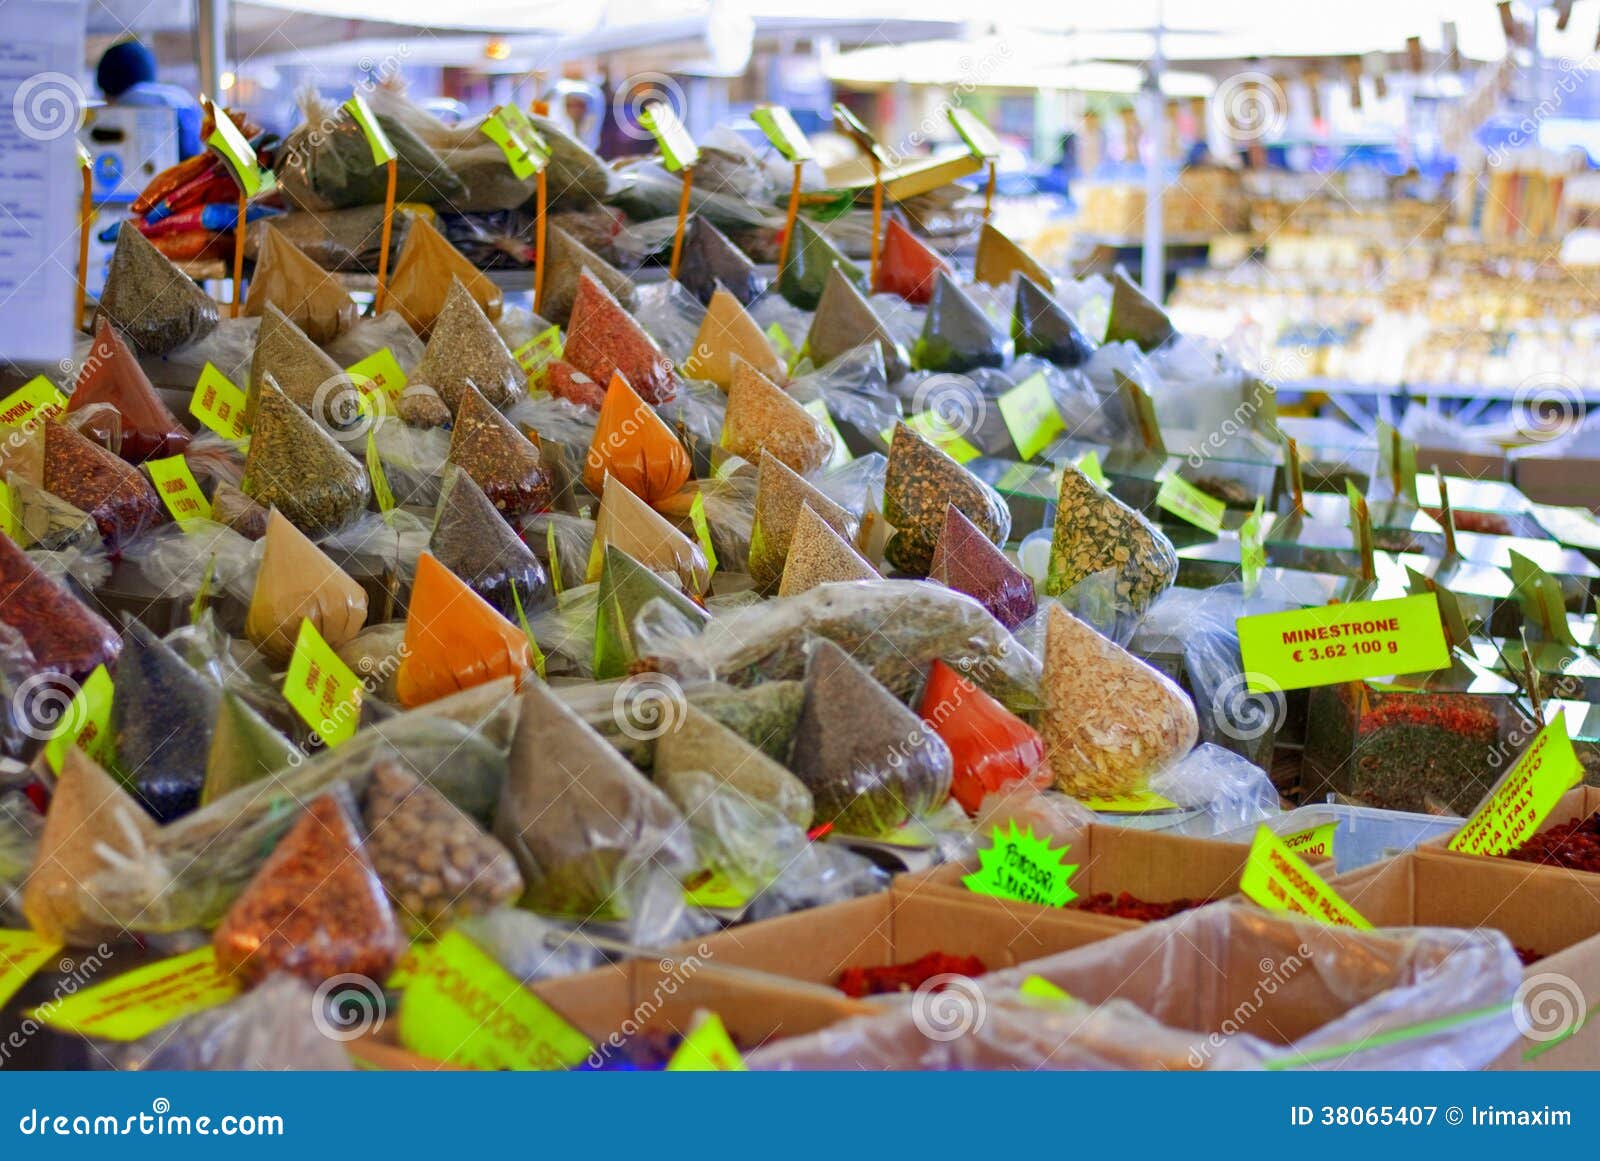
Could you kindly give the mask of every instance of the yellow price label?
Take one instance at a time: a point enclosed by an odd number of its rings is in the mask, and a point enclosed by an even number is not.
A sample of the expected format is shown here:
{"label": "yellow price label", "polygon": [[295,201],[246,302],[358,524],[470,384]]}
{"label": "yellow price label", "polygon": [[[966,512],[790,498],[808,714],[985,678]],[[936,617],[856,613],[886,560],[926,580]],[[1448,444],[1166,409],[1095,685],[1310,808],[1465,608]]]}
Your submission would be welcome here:
{"label": "yellow price label", "polygon": [[1074,463],[1077,470],[1093,483],[1105,490],[1109,488],[1109,482],[1103,470],[1098,452],[1093,449],[1080,455]]}
{"label": "yellow price label", "polygon": [[35,425],[58,416],[67,410],[68,398],[49,380],[40,374],[0,401],[0,427],[11,428]]}
{"label": "yellow price label", "polygon": [[1079,799],[1089,809],[1099,813],[1124,814],[1139,814],[1174,810],[1178,809],[1178,804],[1163,796],[1148,790],[1144,790],[1124,795]]}
{"label": "yellow price label", "polygon": [[379,391],[392,403],[397,403],[407,384],[407,378],[390,348],[384,347],[347,368],[346,372],[365,398]]}
{"label": "yellow price label", "polygon": [[1338,824],[1335,820],[1283,836],[1284,843],[1287,848],[1303,858],[1331,859],[1334,855],[1334,839]]}
{"label": "yellow price label", "polygon": [[1298,855],[1283,840],[1263,824],[1257,830],[1240,883],[1240,892],[1269,911],[1303,915],[1326,925],[1370,929],[1373,925],[1343,899]]}
{"label": "yellow price label", "polygon": [[521,111],[507,112],[512,106],[504,106],[482,122],[479,131],[500,147],[514,178],[522,182],[538,173],[548,159],[548,155],[540,151],[536,143],[523,132],[516,116]]}
{"label": "yellow price label", "polygon": [[560,359],[563,353],[563,343],[559,326],[553,325],[520,346],[513,352],[513,356],[530,380],[536,378],[550,362]]}
{"label": "yellow price label", "polygon": [[372,154],[374,166],[382,166],[397,159],[397,152],[364,97],[359,94],[353,94],[342,106],[357,123],[366,139]]}
{"label": "yellow price label", "polygon": [[667,1063],[666,1071],[748,1071],[721,1018],[715,1012],[703,1012]]}
{"label": "yellow price label", "polygon": [[[982,451],[969,442],[946,421],[932,409],[903,419],[905,425],[939,447],[959,463],[966,463],[982,455]],[[879,434],[886,442],[892,442],[894,428],[892,425]]]}
{"label": "yellow price label", "polygon": [[144,966],[50,1004],[32,1010],[33,1018],[52,1028],[81,1035],[126,1042],[136,1040],[173,1021],[231,1000],[241,991],[239,985],[219,969],[212,946],[207,945],[192,952]]}
{"label": "yellow price label", "polygon": [[44,749],[45,758],[52,771],[59,776],[68,748],[74,746],[97,761],[104,762],[110,751],[111,735],[109,725],[115,683],[103,663],[95,668],[78,689],[58,721],[52,734]]}
{"label": "yellow price label", "polygon": [[832,450],[824,470],[830,470],[852,462],[853,457],[848,448],[842,434],[823,400],[817,399],[804,404],[804,409],[826,427],[833,441]]}
{"label": "yellow price label", "polygon": [[1436,597],[1431,592],[1397,599],[1340,604],[1239,618],[1236,623],[1244,669],[1250,692],[1276,692],[1374,677],[1433,671],[1450,665],[1450,656]]}
{"label": "yellow price label", "polygon": [[190,401],[189,409],[192,415],[208,428],[226,440],[237,441],[246,438],[246,394],[235,385],[212,363],[207,362],[203,368]]}
{"label": "yellow price label", "polygon": [[396,506],[396,501],[385,472],[375,439],[376,425],[368,429],[366,444],[365,459],[375,499],[381,512],[391,512]]}
{"label": "yellow price label", "polygon": [[146,460],[145,464],[158,494],[173,517],[180,525],[190,520],[211,518],[211,505],[192,473],[184,456],[178,455],[159,459]]}
{"label": "yellow price label", "polygon": [[22,530],[19,508],[8,482],[0,477],[0,530],[4,535],[20,545]]}
{"label": "yellow price label", "polygon": [[1030,975],[1023,980],[1018,989],[1020,993],[1034,998],[1059,1002],[1073,1000],[1071,994],[1048,980],[1038,975]]}
{"label": "yellow price label", "polygon": [[61,945],[38,935],[32,931],[0,930],[0,1007],[4,1006],[29,978],[61,949]]}
{"label": "yellow price label", "polygon": [[999,410],[1022,461],[1030,460],[1064,432],[1066,428],[1044,374],[1039,372],[998,397]]}
{"label": "yellow price label", "polygon": [[1174,472],[1169,472],[1160,483],[1156,499],[1157,507],[1213,535],[1221,532],[1226,506],[1225,502],[1210,496]]}
{"label": "yellow price label", "polygon": [[302,621],[282,690],[284,698],[330,748],[348,740],[359,727],[364,689],[361,683],[308,619]]}
{"label": "yellow price label", "polygon": [[1582,780],[1583,772],[1568,733],[1565,715],[1557,713],[1448,844],[1450,850],[1470,854],[1499,855],[1515,849],[1535,833],[1562,796]]}

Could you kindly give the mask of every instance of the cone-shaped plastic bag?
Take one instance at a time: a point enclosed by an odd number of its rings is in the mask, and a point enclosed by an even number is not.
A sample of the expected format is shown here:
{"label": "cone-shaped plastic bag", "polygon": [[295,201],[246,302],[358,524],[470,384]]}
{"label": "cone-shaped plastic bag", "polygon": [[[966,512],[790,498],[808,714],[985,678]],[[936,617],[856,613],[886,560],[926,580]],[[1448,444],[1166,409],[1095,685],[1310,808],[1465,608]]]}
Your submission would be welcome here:
{"label": "cone-shaped plastic bag", "polygon": [[450,244],[426,218],[414,215],[410,220],[405,239],[390,275],[386,303],[398,312],[419,336],[426,339],[443,307],[453,278],[459,279],[490,320],[498,319],[503,311],[503,297],[497,286]]}
{"label": "cone-shaped plastic bag", "polygon": [[686,591],[702,595],[710,589],[710,574],[707,560],[701,547],[614,478],[608,476],[603,489],[600,508],[596,517],[593,544],[600,546],[614,546],[651,570],[675,573]]}
{"label": "cone-shaped plastic bag", "polygon": [[638,654],[634,639],[634,621],[641,609],[652,600],[660,599],[695,625],[702,625],[710,619],[706,612],[655,572],[616,547],[604,547],[598,588],[593,669],[597,681],[625,676]]}
{"label": "cone-shaped plastic bag", "polygon": [[1069,463],[1058,468],[1062,472],[1045,593],[1061,594],[1093,574],[1113,568],[1117,572],[1117,598],[1140,614],[1177,579],[1178,559],[1170,540],[1142,515],[1101,489]]}
{"label": "cone-shaped plastic bag", "polygon": [[245,624],[246,635],[276,663],[285,664],[292,653],[302,620],[310,620],[321,636],[335,649],[356,635],[365,623],[367,608],[366,592],[277,510],[270,513],[260,563]]}
{"label": "cone-shaped plastic bag", "polygon": [[1054,280],[1044,268],[1012,240],[990,225],[984,224],[981,229],[975,258],[974,281],[993,286],[1005,286],[1013,274],[1020,274],[1048,289],[1054,287]]}
{"label": "cone-shaped plastic bag", "polygon": [[44,432],[43,486],[45,490],[87,513],[94,520],[108,552],[115,553],[140,533],[167,520],[167,513],[159,497],[143,473],[67,425],[48,420]]}
{"label": "cone-shaped plastic bag", "polygon": [[471,384],[495,407],[505,407],[520,394],[525,376],[497,330],[459,280],[452,277],[443,306],[435,322],[423,356],[412,378],[433,388],[453,414],[458,409],[464,388]]}
{"label": "cone-shaped plastic bag", "polygon": [[322,427],[290,400],[269,377],[262,382],[240,489],[261,504],[275,508],[303,531],[318,536],[338,531],[356,519],[368,506],[372,489],[364,467],[349,455]]}
{"label": "cone-shaped plastic bag", "polygon": [[828,427],[757,369],[741,359],[735,363],[721,434],[721,446],[744,459],[757,463],[763,450],[799,474],[809,475],[824,466],[833,452],[834,439]]}
{"label": "cone-shaped plastic bag", "polygon": [[1087,362],[1093,353],[1094,347],[1071,316],[1038,284],[1024,275],[1018,279],[1011,328],[1015,355],[1019,358],[1032,355],[1065,368],[1076,368]]}
{"label": "cone-shaped plastic bag", "polygon": [[946,453],[902,423],[897,422],[891,446],[884,489],[884,518],[895,531],[885,547],[885,558],[901,572],[925,578],[931,565],[934,548],[944,527],[946,505],[955,505],[992,543],[1003,544],[1010,533],[1010,511],[995,491],[970,473]]}
{"label": "cone-shaped plastic bag", "polygon": [[441,491],[428,548],[436,558],[506,618],[515,619],[518,601],[528,617],[549,598],[550,584],[544,568],[532,551],[503,518],[473,479],[463,469],[451,468]]}
{"label": "cone-shaped plastic bag", "polygon": [[838,357],[865,345],[876,343],[881,351],[888,381],[893,382],[902,377],[908,368],[906,354],[862,292],[842,271],[835,269],[827,275],[806,340],[805,349],[815,366],[824,367]]}
{"label": "cone-shaped plastic bag", "polygon": [[606,389],[604,384],[596,381],[564,360],[556,358],[545,365],[539,385],[550,395],[598,411],[602,408]]}
{"label": "cone-shaped plastic bag", "polygon": [[602,492],[607,474],[618,480],[651,506],[679,491],[688,480],[693,466],[687,451],[669,427],[621,375],[609,376],[607,392],[587,457],[583,478],[585,486],[597,496]]}
{"label": "cone-shaped plastic bag", "polygon": [[808,829],[813,821],[814,805],[811,793],[795,775],[705,712],[686,702],[671,729],[657,740],[652,776],[683,809],[684,803],[673,787],[674,776],[700,771],[715,776],[721,788],[730,789],[747,798],[775,807],[801,829]]}
{"label": "cone-shaped plastic bag", "polygon": [[609,383],[615,374],[622,374],[639,395],[653,404],[668,402],[677,392],[679,383],[671,361],[661,348],[592,274],[582,271],[563,347],[563,359],[595,381]]}
{"label": "cone-shaped plastic bag", "polygon": [[543,466],[538,449],[471,385],[463,387],[447,460],[468,473],[507,520],[550,508],[554,483],[550,470]]}
{"label": "cone-shaped plastic bag", "polygon": [[1048,609],[1042,686],[1045,708],[1040,717],[1040,730],[1057,788],[1076,797],[1111,797],[1132,794],[1147,788],[1151,776],[1189,752],[1197,742],[1198,724],[1193,704],[1176,684],[1054,603]]}
{"label": "cone-shaped plastic bag", "polygon": [[446,798],[392,761],[378,762],[366,793],[363,816],[367,832],[366,851],[402,925],[413,934],[438,936],[459,919],[513,903],[523,893],[524,882],[510,853]]}
{"label": "cone-shaped plastic bag", "polygon": [[534,665],[527,636],[428,552],[423,552],[419,558],[407,614],[403,657],[396,677],[396,693],[402,706],[409,709],[504,676],[519,680]]}
{"label": "cone-shaped plastic bag", "polygon": [[110,721],[116,769],[157,822],[170,822],[198,807],[213,727],[220,699],[220,690],[138,621],[131,621],[116,669]]}
{"label": "cone-shaped plastic bag", "polygon": [[709,304],[719,284],[744,306],[749,306],[766,291],[767,282],[747,255],[700,213],[691,217],[685,232],[679,266],[678,281],[703,304]]}
{"label": "cone-shaped plastic bag", "polygon": [[1050,771],[1045,761],[1045,747],[1037,731],[939,659],[932,662],[919,710],[921,718],[945,743],[953,758],[952,796],[970,816],[975,816],[985,795],[1025,785],[1041,791],[1050,784]]}
{"label": "cone-shaped plastic bag", "polygon": [[19,546],[55,550],[78,547],[87,549],[99,545],[100,531],[91,517],[65,500],[46,491],[43,487],[16,473],[9,473],[5,479],[11,490],[11,507],[17,526]]}
{"label": "cone-shaped plastic bag", "polygon": [[957,374],[983,367],[999,367],[1005,362],[1005,346],[1003,338],[992,326],[980,307],[947,274],[938,274],[921,333],[913,349],[912,362],[918,370]]}
{"label": "cone-shaped plastic bag", "polygon": [[217,327],[219,316],[216,302],[167,258],[137,228],[119,229],[99,307],[99,317],[109,319],[142,353],[159,356],[206,337]]}
{"label": "cone-shaped plastic bag", "polygon": [[833,641],[816,640],[806,664],[805,705],[797,728],[790,766],[815,796],[817,822],[831,822],[839,832],[874,837],[891,832],[914,816],[926,815],[939,807],[949,796],[952,772],[950,751],[936,735]]}
{"label": "cone-shaped plastic bag", "polygon": [[359,317],[357,305],[344,288],[273,226],[270,221],[265,221],[261,233],[254,273],[249,282],[243,313],[248,317],[260,317],[269,303],[280,309],[317,345],[325,345],[350,329]]}
{"label": "cone-shaped plastic bag", "polygon": [[809,505],[815,514],[848,541],[855,536],[855,521],[848,512],[771,455],[764,452],[760,457],[748,565],[748,571],[758,588],[769,591],[781,580],[793,535],[803,506]]}
{"label": "cone-shaped plastic bag", "polygon": [[886,227],[879,259],[877,292],[898,295],[913,305],[926,305],[932,296],[936,279],[940,274],[952,274],[949,263],[929,247],[897,218],[891,217]]}
{"label": "cone-shaped plastic bag", "polygon": [[99,665],[113,663],[122,645],[117,632],[90,608],[49,577],[11,539],[0,532],[0,621],[18,631],[26,642],[39,671],[61,674],[74,680],[82,680]]}
{"label": "cone-shaped plastic bag", "polygon": [[386,979],[404,945],[382,886],[362,847],[352,819],[335,791],[314,798],[236,900],[217,929],[213,941],[219,969],[251,986],[280,971],[316,986],[336,976],[354,975],[377,981]]}
{"label": "cone-shaped plastic bag", "polygon": [[688,378],[710,381],[727,390],[732,382],[734,362],[742,360],[772,379],[781,380],[785,375],[785,367],[760,328],[736,298],[725,290],[718,289],[711,297],[707,312],[694,339],[693,351],[682,367]]}
{"label": "cone-shaped plastic bag", "polygon": [[447,427],[452,421],[451,411],[436,391],[425,382],[409,383],[395,402],[395,410],[403,422],[414,427],[427,429]]}
{"label": "cone-shaped plastic bag", "polygon": [[944,525],[936,544],[927,578],[975,598],[1008,630],[1014,631],[1037,612],[1037,601],[1032,581],[954,505],[948,505]]}
{"label": "cone-shaped plastic bag", "polygon": [[523,704],[509,758],[505,787],[495,815],[494,834],[513,852],[528,887],[521,903],[532,910],[586,920],[615,917],[627,911],[629,886],[651,865],[680,876],[692,870],[696,860],[687,828],[673,804],[542,682],[530,682],[523,691]]}
{"label": "cone-shaped plastic bag", "polygon": [[837,266],[847,280],[859,288],[866,288],[866,277],[863,271],[832,246],[821,233],[802,218],[796,221],[786,260],[779,274],[778,289],[783,298],[801,310],[816,311],[831,271]]}
{"label": "cone-shaped plastic bag", "polygon": [[246,398],[246,419],[253,425],[263,382],[271,380],[283,394],[324,427],[333,432],[347,431],[360,421],[358,389],[346,372],[273,303],[264,306],[252,357],[250,378]]}
{"label": "cone-shaped plastic bag", "polygon": [[1127,341],[1135,344],[1142,350],[1148,352],[1158,348],[1175,336],[1176,332],[1167,314],[1128,278],[1120,266],[1112,273],[1112,297],[1105,338],[1106,343]]}
{"label": "cone-shaped plastic bag", "polygon": [[217,711],[205,765],[201,804],[207,805],[241,787],[258,781],[299,761],[304,755],[292,742],[264,719],[234,691],[224,689]]}
{"label": "cone-shaped plastic bag", "polygon": [[604,286],[625,310],[632,311],[638,304],[638,291],[633,281],[553,222],[547,226],[547,249],[543,288],[539,303],[540,314],[554,324],[568,327],[579,287],[581,273],[586,270]]}
{"label": "cone-shaped plastic bag", "polygon": [[803,503],[795,523],[778,591],[778,597],[793,596],[825,583],[879,579],[879,575],[867,560],[813,511],[808,503]]}
{"label": "cone-shaped plastic bag", "polygon": [[163,458],[182,454],[190,442],[189,434],[157,394],[134,356],[108,322],[102,318],[96,328],[93,341],[67,405],[74,412],[94,404],[107,404],[116,410],[120,418],[121,441],[118,454],[136,464],[150,458]]}
{"label": "cone-shaped plastic bag", "polygon": [[223,482],[217,485],[211,498],[212,518],[215,522],[226,525],[249,540],[259,540],[266,532],[268,509],[233,485]]}

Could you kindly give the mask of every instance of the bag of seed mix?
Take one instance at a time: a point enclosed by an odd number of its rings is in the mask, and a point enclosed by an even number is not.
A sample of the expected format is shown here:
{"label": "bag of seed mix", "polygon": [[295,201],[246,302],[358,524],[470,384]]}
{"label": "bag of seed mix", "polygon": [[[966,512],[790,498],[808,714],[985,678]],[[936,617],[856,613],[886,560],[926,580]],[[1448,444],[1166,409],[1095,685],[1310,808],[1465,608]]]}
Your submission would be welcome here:
{"label": "bag of seed mix", "polygon": [[722,447],[753,463],[765,449],[798,474],[809,475],[821,469],[834,452],[834,438],[828,425],[806,410],[804,406],[746,361],[738,359],[734,361],[720,441]]}
{"label": "bag of seed mix", "polygon": [[1177,554],[1168,538],[1146,518],[1111,495],[1070,464],[1063,464],[1051,549],[1049,573],[1043,591],[1052,595],[1063,592],[1089,576],[1109,568],[1118,570],[1117,598],[1140,614],[1177,579]]}
{"label": "bag of seed mix", "polygon": [[898,569],[913,576],[927,576],[936,545],[943,530],[947,506],[955,506],[994,544],[1003,544],[1010,536],[1011,512],[999,495],[937,446],[901,423],[895,429],[884,486],[884,518],[895,531],[886,545],[886,558]]}

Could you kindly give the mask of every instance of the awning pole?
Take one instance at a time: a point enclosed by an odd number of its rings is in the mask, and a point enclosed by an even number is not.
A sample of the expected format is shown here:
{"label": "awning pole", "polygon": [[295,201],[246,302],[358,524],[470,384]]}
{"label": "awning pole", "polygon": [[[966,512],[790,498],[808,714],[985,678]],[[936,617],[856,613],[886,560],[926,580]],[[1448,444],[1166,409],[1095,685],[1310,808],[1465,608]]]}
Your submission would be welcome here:
{"label": "awning pole", "polygon": [[1145,81],[1146,110],[1143,118],[1145,142],[1145,202],[1141,280],[1144,291],[1153,302],[1164,302],[1164,227],[1163,196],[1165,184],[1164,160],[1165,130],[1161,80],[1164,69],[1163,46],[1163,6],[1158,5],[1153,34],[1153,51]]}

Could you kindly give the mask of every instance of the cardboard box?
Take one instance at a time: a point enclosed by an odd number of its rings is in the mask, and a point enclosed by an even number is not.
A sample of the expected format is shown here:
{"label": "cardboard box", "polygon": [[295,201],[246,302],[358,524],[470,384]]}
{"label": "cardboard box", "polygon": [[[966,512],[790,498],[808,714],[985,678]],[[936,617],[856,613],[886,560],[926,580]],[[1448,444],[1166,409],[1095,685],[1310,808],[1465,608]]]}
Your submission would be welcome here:
{"label": "cardboard box", "polygon": [[1540,457],[1533,447],[1512,457],[1512,479],[1521,492],[1536,502],[1562,506],[1577,506],[1600,510],[1600,461],[1573,457]]}
{"label": "cardboard box", "polygon": [[1444,448],[1434,448],[1419,446],[1416,450],[1417,465],[1420,472],[1431,473],[1436,467],[1445,475],[1480,480],[1508,481],[1511,473],[1510,461],[1502,454],[1475,452]]}

